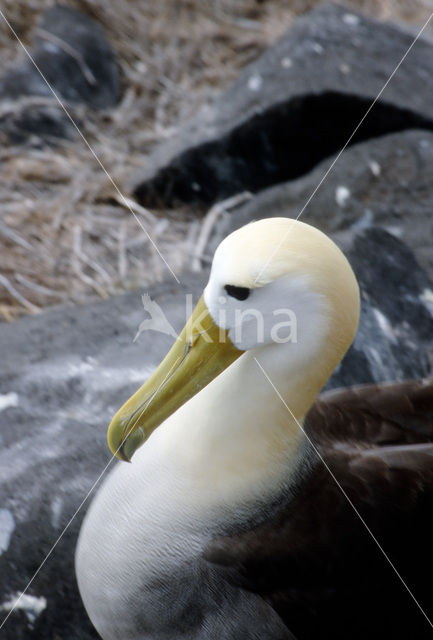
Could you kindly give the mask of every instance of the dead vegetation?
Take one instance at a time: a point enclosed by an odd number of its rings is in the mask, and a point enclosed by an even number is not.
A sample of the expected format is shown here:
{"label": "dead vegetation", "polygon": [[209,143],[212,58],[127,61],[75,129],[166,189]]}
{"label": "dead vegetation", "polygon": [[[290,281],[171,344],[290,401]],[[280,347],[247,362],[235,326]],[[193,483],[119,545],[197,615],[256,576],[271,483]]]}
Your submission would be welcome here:
{"label": "dead vegetation", "polygon": [[[0,151],[0,318],[10,321],[24,313],[34,313],[49,305],[68,302],[80,303],[94,296],[104,297],[172,276],[157,250],[176,274],[192,264],[197,268],[196,247],[203,235],[202,220],[195,212],[183,210],[150,212],[130,202],[134,216],[114,185],[127,197],[130,177],[144,164],[154,146],[169,136],[206,101],[232,82],[239,70],[285,31],[295,16],[317,5],[319,1],[251,0],[164,0],[160,2],[85,0],[65,0],[64,4],[75,6],[101,23],[116,52],[122,75],[122,97],[116,109],[100,114],[79,108],[71,108],[72,116],[82,123],[81,132],[94,151],[94,156],[81,136],[56,148],[18,147],[4,146]],[[423,23],[432,9],[431,0],[353,0],[345,3],[380,18]],[[48,0],[4,0],[2,10],[23,42],[29,45],[29,37],[40,13],[53,3]],[[0,16],[0,68],[5,69],[23,54],[21,47]]]}

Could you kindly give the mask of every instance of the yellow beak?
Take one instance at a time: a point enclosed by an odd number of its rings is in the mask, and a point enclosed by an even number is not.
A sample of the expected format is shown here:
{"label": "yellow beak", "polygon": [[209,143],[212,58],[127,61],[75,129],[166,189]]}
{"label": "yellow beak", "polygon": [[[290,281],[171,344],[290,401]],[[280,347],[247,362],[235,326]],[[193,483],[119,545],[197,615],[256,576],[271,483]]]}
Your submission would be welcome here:
{"label": "yellow beak", "polygon": [[217,326],[210,315],[202,296],[187,323],[169,352],[152,376],[148,380],[117,412],[109,425],[108,434],[108,442],[111,452],[122,460],[129,461],[134,453],[160,424],[186,402],[195,395],[240,356],[243,352],[235,347],[228,336],[228,332]]}

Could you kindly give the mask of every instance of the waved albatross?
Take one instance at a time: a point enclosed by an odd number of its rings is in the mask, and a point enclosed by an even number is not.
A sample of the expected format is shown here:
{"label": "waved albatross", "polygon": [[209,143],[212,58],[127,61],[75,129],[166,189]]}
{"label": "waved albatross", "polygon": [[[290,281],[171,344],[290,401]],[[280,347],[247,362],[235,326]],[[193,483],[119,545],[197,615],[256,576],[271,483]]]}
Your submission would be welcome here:
{"label": "waved albatross", "polygon": [[[343,254],[327,236],[309,225],[281,217],[251,223],[225,238],[215,253],[208,284],[187,325],[155,373],[120,409],[109,426],[108,439],[112,453],[132,464],[118,463],[100,488],[83,522],[76,553],[76,571],[81,595],[90,618],[104,640],[260,640],[351,638],[431,638],[432,630],[424,614],[432,614],[433,472],[433,381],[419,381],[357,387],[317,395],[355,338],[359,314],[359,291],[353,271]],[[418,605],[390,565],[392,561]]]}

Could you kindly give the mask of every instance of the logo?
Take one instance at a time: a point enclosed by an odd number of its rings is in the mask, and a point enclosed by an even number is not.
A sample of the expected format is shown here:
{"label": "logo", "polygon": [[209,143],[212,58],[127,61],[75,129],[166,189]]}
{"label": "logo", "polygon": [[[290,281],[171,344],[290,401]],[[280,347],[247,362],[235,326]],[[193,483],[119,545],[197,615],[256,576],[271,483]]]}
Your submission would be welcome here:
{"label": "logo", "polygon": [[[253,308],[234,309],[229,322],[224,305],[227,299],[219,298],[220,307],[215,322],[221,328],[219,340],[224,341],[226,336],[224,329],[228,329],[230,337],[235,344],[241,344],[245,338],[248,343],[258,345],[272,342],[280,344],[289,342],[297,343],[297,320],[295,312],[288,308],[279,308],[268,312],[265,316],[259,309]],[[142,301],[145,312],[150,316],[142,321],[134,338],[134,343],[144,331],[150,330],[165,334],[177,339],[178,334],[166,316],[163,310],[148,294],[143,294]],[[185,315],[185,324],[194,310],[192,294],[186,294]],[[212,341],[209,335],[207,341]]]}

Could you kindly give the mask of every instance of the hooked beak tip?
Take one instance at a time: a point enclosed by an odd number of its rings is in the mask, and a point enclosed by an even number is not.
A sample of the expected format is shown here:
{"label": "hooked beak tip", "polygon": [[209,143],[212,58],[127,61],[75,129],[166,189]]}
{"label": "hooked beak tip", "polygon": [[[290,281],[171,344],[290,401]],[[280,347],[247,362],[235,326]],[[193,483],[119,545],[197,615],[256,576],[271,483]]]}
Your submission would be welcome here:
{"label": "hooked beak tip", "polygon": [[128,434],[123,440],[117,450],[113,452],[115,456],[123,461],[127,462],[131,462],[131,459],[136,450],[144,443],[147,438],[144,431],[140,426],[136,430]]}

